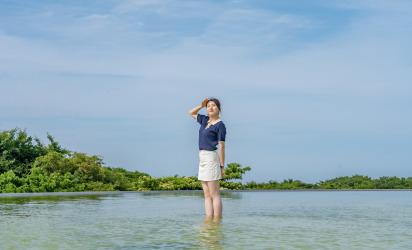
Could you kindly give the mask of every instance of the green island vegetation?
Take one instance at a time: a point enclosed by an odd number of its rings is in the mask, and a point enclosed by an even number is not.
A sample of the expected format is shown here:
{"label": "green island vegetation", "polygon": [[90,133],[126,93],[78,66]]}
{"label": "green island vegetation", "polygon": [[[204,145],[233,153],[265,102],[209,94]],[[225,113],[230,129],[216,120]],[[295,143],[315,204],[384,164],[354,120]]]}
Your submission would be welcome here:
{"label": "green island vegetation", "polygon": [[[59,143],[48,133],[47,137],[49,142],[46,146],[37,138],[28,135],[25,130],[15,129],[0,132],[0,193],[45,192],[107,191],[182,190],[201,190],[201,185],[196,176],[181,176],[153,177],[146,173],[138,171],[130,171],[123,168],[105,166],[101,157],[84,153],[74,152],[61,147]],[[236,190],[255,190],[276,189],[285,190],[308,189],[412,189],[412,177],[403,178],[395,177],[381,177],[377,179],[373,179],[367,176],[357,175],[339,177],[313,184],[291,179],[285,180],[281,182],[271,181],[260,183],[253,182],[244,183],[240,182],[243,176],[251,167],[243,167],[237,163],[228,163],[225,169],[225,178],[220,181],[221,189]]]}

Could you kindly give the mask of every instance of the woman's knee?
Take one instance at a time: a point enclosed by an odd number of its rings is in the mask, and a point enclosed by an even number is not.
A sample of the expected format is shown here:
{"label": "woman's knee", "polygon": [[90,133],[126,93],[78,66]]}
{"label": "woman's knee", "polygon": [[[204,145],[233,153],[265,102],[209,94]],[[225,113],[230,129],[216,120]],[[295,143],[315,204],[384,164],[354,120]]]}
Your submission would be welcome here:
{"label": "woman's knee", "polygon": [[210,192],[210,196],[213,200],[220,199],[220,195],[219,191],[211,193]]}
{"label": "woman's knee", "polygon": [[208,191],[204,191],[204,198],[207,199],[211,199],[212,197],[211,193]]}
{"label": "woman's knee", "polygon": [[215,188],[211,189],[209,189],[209,194],[212,199],[220,199],[220,190]]}

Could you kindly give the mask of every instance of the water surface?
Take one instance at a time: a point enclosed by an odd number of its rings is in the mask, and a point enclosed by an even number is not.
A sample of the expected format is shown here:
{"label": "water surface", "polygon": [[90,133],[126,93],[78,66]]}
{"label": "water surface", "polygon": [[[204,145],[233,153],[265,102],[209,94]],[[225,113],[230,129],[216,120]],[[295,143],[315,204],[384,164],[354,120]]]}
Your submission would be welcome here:
{"label": "water surface", "polygon": [[0,195],[0,249],[412,249],[412,191],[295,191],[245,192],[223,191],[222,196],[224,218],[219,222],[205,222],[202,191],[167,191],[165,192],[119,192],[71,194],[67,193],[40,195]]}

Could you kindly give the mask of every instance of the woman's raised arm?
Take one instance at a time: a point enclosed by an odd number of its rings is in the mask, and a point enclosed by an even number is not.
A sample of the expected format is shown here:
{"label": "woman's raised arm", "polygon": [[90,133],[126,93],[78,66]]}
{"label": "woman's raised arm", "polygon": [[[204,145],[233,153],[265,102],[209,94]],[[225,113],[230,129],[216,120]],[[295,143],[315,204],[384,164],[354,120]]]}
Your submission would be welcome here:
{"label": "woman's raised arm", "polygon": [[200,105],[197,106],[192,109],[188,112],[190,116],[191,115],[195,120],[197,118],[197,114],[199,111],[200,110],[204,107],[206,107],[207,101],[208,103],[208,98],[205,98]]}

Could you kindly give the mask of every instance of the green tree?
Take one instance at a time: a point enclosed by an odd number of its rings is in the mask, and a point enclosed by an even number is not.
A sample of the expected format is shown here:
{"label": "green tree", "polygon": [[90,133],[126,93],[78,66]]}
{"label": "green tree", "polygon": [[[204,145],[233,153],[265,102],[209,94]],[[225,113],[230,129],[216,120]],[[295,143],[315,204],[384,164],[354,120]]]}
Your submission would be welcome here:
{"label": "green tree", "polygon": [[366,176],[358,175],[354,175],[350,177],[348,176],[339,177],[324,181],[319,182],[318,184],[320,188],[329,189],[370,189],[375,188],[375,185],[373,181],[370,177]]}
{"label": "green tree", "polygon": [[86,155],[88,154],[75,152],[71,155],[73,156],[69,158],[69,163],[74,165],[76,169],[74,174],[77,175],[82,178],[86,181],[103,181],[104,175],[102,165],[103,164],[102,159],[98,156],[92,155],[94,156],[90,156]]}
{"label": "green tree", "polygon": [[8,193],[12,192],[16,192],[17,187],[18,187],[22,184],[22,180],[17,176],[15,174],[12,170],[10,170],[2,174],[0,174],[0,193],[3,192]]}
{"label": "green tree", "polygon": [[[412,177],[406,178],[401,178],[394,176],[390,177],[388,176],[384,176],[374,180],[375,187],[381,189],[395,189],[412,188]],[[408,180],[409,178],[409,182]]]}
{"label": "green tree", "polygon": [[251,170],[251,167],[247,166],[245,167],[241,167],[241,164],[237,163],[229,163],[225,169],[225,175],[223,179],[226,181],[229,180],[239,179],[241,180],[243,176],[246,172]]}
{"label": "green tree", "polygon": [[74,162],[70,160],[70,158],[65,156],[64,154],[56,151],[50,151],[45,155],[37,157],[34,163],[33,162],[33,167],[37,167],[41,169],[50,174],[56,172],[58,172],[62,174],[69,173],[75,174],[74,173],[78,168]]}
{"label": "green tree", "polygon": [[39,139],[27,135],[26,131],[17,128],[11,130],[0,132],[0,174],[8,171],[13,170],[16,175],[20,177],[24,176],[29,173],[32,164],[36,158],[46,153],[46,149]]}

